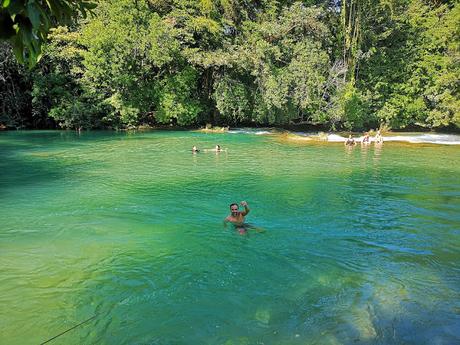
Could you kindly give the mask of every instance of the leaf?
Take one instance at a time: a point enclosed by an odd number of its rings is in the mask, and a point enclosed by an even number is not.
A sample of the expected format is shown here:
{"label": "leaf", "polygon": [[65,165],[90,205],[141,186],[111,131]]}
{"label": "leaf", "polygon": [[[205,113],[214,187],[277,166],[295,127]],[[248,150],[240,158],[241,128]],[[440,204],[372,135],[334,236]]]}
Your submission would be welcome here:
{"label": "leaf", "polygon": [[84,2],[83,5],[86,9],[91,10],[95,9],[97,6],[97,4],[95,3]]}
{"label": "leaf", "polygon": [[30,2],[27,6],[27,14],[32,24],[32,26],[36,29],[38,29],[40,25],[40,12],[37,6],[34,2]]}
{"label": "leaf", "polygon": [[42,30],[46,32],[50,29],[51,25],[51,22],[49,17],[45,10],[40,6],[39,5],[38,9],[40,13],[42,20],[43,29]]}
{"label": "leaf", "polygon": [[10,14],[12,16],[20,13],[23,12],[25,4],[25,1],[23,0],[17,0],[10,2],[10,3],[8,7],[8,11]]}
{"label": "leaf", "polygon": [[65,21],[65,13],[59,1],[53,0],[46,0],[47,3],[49,8],[50,8],[52,14],[56,17],[58,21]]}
{"label": "leaf", "polygon": [[24,63],[24,45],[19,35],[15,35],[11,40],[12,46],[13,47],[13,51],[19,63]]}

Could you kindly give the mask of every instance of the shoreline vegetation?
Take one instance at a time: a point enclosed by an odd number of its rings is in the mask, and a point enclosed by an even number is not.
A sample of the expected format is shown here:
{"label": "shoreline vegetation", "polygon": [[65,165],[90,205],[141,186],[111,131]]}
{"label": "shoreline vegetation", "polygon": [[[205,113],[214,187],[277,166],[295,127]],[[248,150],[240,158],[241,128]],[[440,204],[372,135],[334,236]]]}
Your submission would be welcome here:
{"label": "shoreline vegetation", "polygon": [[[16,1],[6,1],[1,13],[13,27],[19,25],[22,29],[10,31],[11,41],[0,41],[0,126],[13,129],[129,129],[141,126],[194,128],[209,123],[213,126],[202,131],[211,133],[226,132],[225,126],[279,127],[291,130],[363,131],[384,126],[397,130],[421,129],[447,131],[460,131],[460,34],[460,1],[385,0],[347,1],[199,1],[101,0],[96,2],[77,0],[72,3],[84,13],[53,23],[34,6],[18,5]],[[16,62],[18,57],[33,59],[28,68]],[[92,15],[84,17],[88,8]]]}
{"label": "shoreline vegetation", "polygon": [[378,130],[383,134],[388,133],[415,133],[452,134],[460,134],[460,128],[456,127],[447,127],[431,129],[423,127],[413,126],[409,128],[399,129],[395,129],[385,126],[381,126],[378,128],[372,128],[365,130],[336,130],[328,129],[324,126],[306,126],[302,125],[274,126],[250,126],[246,125],[238,126],[231,126],[227,125],[221,126],[214,126],[210,124],[203,126],[182,126],[169,124],[157,125],[151,125],[145,124],[137,126],[132,126],[124,128],[103,127],[99,128],[18,128],[9,128],[4,125],[0,124],[0,131],[33,130],[65,130],[81,132],[82,131],[102,130],[115,131],[152,131],[156,130],[173,131],[193,131],[205,133],[227,133],[230,131],[243,128],[253,130],[267,130],[283,132],[306,132],[310,133],[314,132],[321,133],[344,133],[356,135],[367,133],[371,136],[374,136]]}
{"label": "shoreline vegetation", "polygon": [[157,130],[172,131],[193,131],[205,133],[227,133],[233,130],[242,128],[252,130],[267,130],[290,133],[301,132],[310,133],[317,132],[320,137],[325,135],[325,133],[332,134],[338,134],[343,133],[355,135],[362,135],[367,132],[372,137],[379,131],[384,135],[388,133],[396,134],[415,133],[447,134],[460,135],[460,127],[452,126],[437,128],[429,128],[417,126],[411,126],[407,128],[399,129],[394,129],[384,125],[377,128],[372,128],[360,130],[351,130],[341,129],[337,130],[329,129],[325,126],[321,125],[297,125],[275,126],[253,126],[249,125],[233,126],[225,125],[221,126],[217,126],[210,124],[203,126],[196,126],[194,125],[184,126],[169,124],[163,124],[153,125],[145,124],[120,128],[113,127],[83,128],[68,128],[64,127],[58,128],[29,128],[31,127],[16,128],[8,127],[0,122],[0,131],[35,130],[64,130],[80,132],[83,131],[97,131],[101,130],[114,131],[153,131]]}

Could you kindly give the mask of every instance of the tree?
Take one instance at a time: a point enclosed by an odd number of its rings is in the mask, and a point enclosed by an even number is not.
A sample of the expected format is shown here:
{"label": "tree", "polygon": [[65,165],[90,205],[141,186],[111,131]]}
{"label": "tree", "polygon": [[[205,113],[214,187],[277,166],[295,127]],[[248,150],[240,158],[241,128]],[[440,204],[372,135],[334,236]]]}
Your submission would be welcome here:
{"label": "tree", "polygon": [[30,90],[31,86],[31,78],[24,66],[18,64],[15,58],[11,48],[6,42],[0,42],[0,127],[21,128],[28,126],[40,127],[40,123],[33,122],[31,116],[31,108],[30,104],[31,100]]}
{"label": "tree", "polygon": [[[100,0],[92,18],[75,20],[72,25],[49,30],[48,43],[39,47],[43,58],[35,68],[28,70],[13,62],[10,50],[1,53],[7,63],[1,65],[0,121],[11,126],[39,126],[56,124],[66,128],[91,128],[103,126],[123,128],[146,124],[198,125],[206,123],[239,125],[243,124],[266,125],[311,124],[358,130],[374,128],[384,122],[394,128],[460,126],[460,63],[460,4],[452,0],[347,0],[334,2],[323,0],[266,0],[256,1],[222,0]],[[36,32],[58,23],[59,16],[53,16],[56,0],[2,1],[2,25],[17,21],[13,26],[17,39],[27,34],[24,27]],[[38,51],[31,40],[32,48],[20,47],[21,55],[33,64]],[[78,4],[89,4],[88,0],[60,0],[79,14]],[[49,23],[41,25],[42,16],[33,14],[38,5],[44,7]],[[37,34],[37,39],[42,40],[46,36]],[[4,38],[9,30],[1,30]],[[20,26],[28,20],[30,25]]]}

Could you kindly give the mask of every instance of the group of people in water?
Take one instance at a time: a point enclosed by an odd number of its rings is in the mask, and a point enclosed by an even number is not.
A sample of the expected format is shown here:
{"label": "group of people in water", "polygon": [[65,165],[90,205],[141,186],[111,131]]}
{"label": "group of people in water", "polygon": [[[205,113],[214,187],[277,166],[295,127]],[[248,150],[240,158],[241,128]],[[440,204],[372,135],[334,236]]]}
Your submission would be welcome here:
{"label": "group of people in water", "polygon": [[[376,145],[379,144],[383,144],[383,137],[380,132],[380,130],[378,130],[373,140]],[[371,143],[371,139],[369,133],[365,133],[361,141],[362,146],[363,145],[367,145]],[[344,142],[345,146],[353,146],[357,144],[357,143],[350,133],[350,135],[347,140]]]}
{"label": "group of people in water", "polygon": [[[206,152],[214,152],[218,153],[219,152],[226,151],[226,149],[222,149],[220,145],[216,145],[215,148],[211,149],[203,149],[201,150],[196,147],[198,146],[193,146],[191,150],[193,154],[195,154],[201,152],[201,151]],[[381,134],[380,130],[378,130],[374,138],[373,137],[373,141],[376,145],[379,144],[383,144],[383,137]],[[350,134],[348,138],[344,141],[344,145],[347,146],[353,146],[357,145],[357,141],[353,138],[351,134]],[[366,132],[363,137],[361,141],[360,141],[362,145],[366,145],[371,144],[371,139],[369,133]]]}
{"label": "group of people in water", "polygon": [[201,151],[206,152],[214,152],[219,153],[217,152],[227,151],[223,149],[222,149],[220,145],[216,145],[215,148],[211,149],[205,149],[201,150],[196,147],[198,146],[193,146],[191,151],[192,151],[193,155],[194,154],[201,152]]}

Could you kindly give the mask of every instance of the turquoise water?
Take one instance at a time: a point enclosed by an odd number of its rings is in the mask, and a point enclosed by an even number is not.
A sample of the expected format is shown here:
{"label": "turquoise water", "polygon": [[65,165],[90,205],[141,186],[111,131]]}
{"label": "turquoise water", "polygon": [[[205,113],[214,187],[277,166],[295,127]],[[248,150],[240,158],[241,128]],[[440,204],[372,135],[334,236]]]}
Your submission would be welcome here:
{"label": "turquoise water", "polygon": [[[84,132],[0,132],[0,344],[38,344],[92,317],[90,321],[55,339],[51,344],[452,344],[460,343],[460,146],[385,143],[382,147],[346,148],[341,144],[288,141],[284,136],[243,133],[211,134],[192,132],[153,132],[138,133]],[[262,234],[251,230],[244,236],[222,226],[230,202],[246,200],[251,209],[246,221],[266,230]],[[211,148],[218,143],[228,152],[191,154],[190,147]]]}

